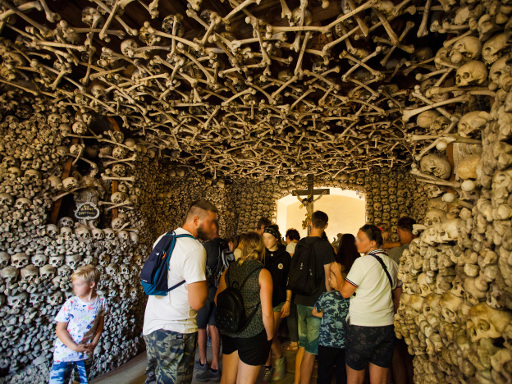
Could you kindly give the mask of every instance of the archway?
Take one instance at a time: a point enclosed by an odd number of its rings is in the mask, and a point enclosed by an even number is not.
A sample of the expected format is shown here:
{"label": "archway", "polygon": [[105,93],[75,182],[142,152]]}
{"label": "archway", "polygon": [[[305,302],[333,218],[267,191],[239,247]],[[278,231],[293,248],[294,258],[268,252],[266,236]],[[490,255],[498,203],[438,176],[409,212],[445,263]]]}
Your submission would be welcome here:
{"label": "archway", "polygon": [[[315,210],[320,210],[325,212],[329,217],[329,225],[326,231],[330,241],[334,240],[338,233],[350,233],[355,235],[357,231],[366,221],[365,200],[364,195],[360,192],[338,188],[329,188],[330,194],[321,197],[315,204]],[[287,229],[292,228],[297,229],[302,237],[307,235],[307,230],[302,228],[302,222],[305,218],[306,208],[299,208],[301,204],[295,195],[290,194],[278,200],[277,205],[277,223],[283,235]]]}

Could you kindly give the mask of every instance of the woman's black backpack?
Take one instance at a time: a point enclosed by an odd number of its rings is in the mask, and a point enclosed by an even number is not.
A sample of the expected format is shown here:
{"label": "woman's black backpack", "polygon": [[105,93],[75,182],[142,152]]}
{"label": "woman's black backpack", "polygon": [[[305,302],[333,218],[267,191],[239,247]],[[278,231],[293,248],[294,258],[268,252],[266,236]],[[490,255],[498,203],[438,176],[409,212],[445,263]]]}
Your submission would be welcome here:
{"label": "woman's black backpack", "polygon": [[229,277],[230,269],[229,267],[225,275],[227,288],[217,295],[217,308],[215,314],[215,320],[217,328],[222,331],[232,333],[242,332],[248,325],[258,310],[260,303],[257,304],[249,316],[245,316],[245,310],[241,290],[251,275],[262,270],[263,266],[258,266],[248,273],[248,274],[240,285],[236,281],[231,284]]}

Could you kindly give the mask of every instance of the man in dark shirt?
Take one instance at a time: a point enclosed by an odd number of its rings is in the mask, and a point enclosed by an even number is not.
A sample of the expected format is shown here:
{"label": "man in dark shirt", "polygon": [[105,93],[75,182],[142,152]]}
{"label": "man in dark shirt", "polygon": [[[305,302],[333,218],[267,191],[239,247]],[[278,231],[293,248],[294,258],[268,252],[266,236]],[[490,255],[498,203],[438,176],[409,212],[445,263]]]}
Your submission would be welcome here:
{"label": "man in dark shirt", "polygon": [[[207,258],[206,262],[208,289],[209,293],[208,298],[204,306],[197,312],[198,340],[198,347],[200,354],[200,361],[196,362],[195,369],[199,371],[196,377],[197,381],[219,381],[221,376],[219,369],[220,347],[220,334],[218,329],[215,324],[215,315],[216,307],[214,301],[217,288],[216,281],[219,265],[219,259],[223,250],[227,248],[227,245],[223,239],[218,236],[218,226],[216,226],[215,233],[210,240],[203,244],[206,251]],[[210,366],[208,366],[207,357],[207,326],[212,343],[212,361]]]}
{"label": "man in dark shirt", "polygon": [[311,245],[314,253],[309,256],[315,259],[317,273],[319,274],[316,287],[311,295],[307,296],[297,294],[294,299],[297,306],[298,320],[299,348],[296,359],[295,382],[298,382],[297,375],[300,375],[300,384],[309,384],[310,382],[316,355],[318,354],[318,346],[319,332],[321,320],[313,315],[313,308],[316,302],[322,293],[331,290],[329,282],[329,276],[331,263],[335,261],[335,255],[334,250],[328,240],[321,239],[323,234],[328,225],[328,215],[321,211],[316,211],[312,215],[310,236],[301,239],[299,243],[304,242]]}

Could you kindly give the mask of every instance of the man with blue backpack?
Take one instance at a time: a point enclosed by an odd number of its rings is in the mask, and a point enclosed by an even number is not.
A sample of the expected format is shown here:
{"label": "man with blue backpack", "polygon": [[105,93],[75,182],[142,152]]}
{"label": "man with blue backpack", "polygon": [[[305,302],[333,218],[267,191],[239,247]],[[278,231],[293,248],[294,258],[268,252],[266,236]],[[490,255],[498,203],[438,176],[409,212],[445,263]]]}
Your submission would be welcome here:
{"label": "man with blue backpack", "polygon": [[197,328],[196,319],[197,311],[202,308],[208,296],[208,287],[205,273],[206,267],[206,252],[199,240],[209,240],[215,230],[218,211],[212,203],[200,199],[190,206],[183,226],[160,236],[154,244],[153,250],[145,263],[141,273],[142,284],[148,297],[145,313],[143,333],[147,348],[148,364],[147,374],[154,372],[157,384],[191,383],[192,379],[197,339]]}

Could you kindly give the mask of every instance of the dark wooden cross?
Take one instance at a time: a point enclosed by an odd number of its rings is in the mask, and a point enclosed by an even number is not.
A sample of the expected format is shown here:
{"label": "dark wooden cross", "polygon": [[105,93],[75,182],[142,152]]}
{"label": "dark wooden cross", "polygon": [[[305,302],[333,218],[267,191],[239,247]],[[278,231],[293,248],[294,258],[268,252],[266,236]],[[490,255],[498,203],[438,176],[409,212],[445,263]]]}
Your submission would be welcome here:
{"label": "dark wooden cross", "polygon": [[[306,218],[303,222],[303,228],[308,230],[308,235],[310,231],[309,224],[311,220],[312,214],[314,211],[314,202],[318,200],[321,196],[330,194],[330,189],[314,189],[314,175],[312,174],[307,175],[308,181],[308,189],[302,190],[295,190],[291,193],[296,196],[302,204],[301,209],[303,205],[307,208]],[[300,196],[307,196],[303,198]],[[313,197],[318,196],[316,199]]]}

